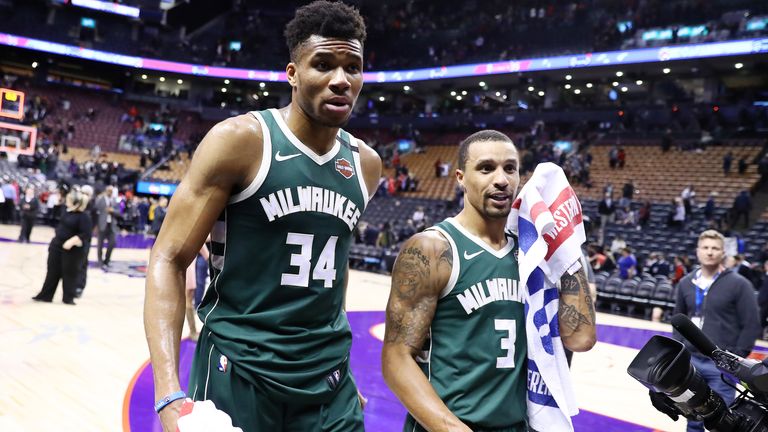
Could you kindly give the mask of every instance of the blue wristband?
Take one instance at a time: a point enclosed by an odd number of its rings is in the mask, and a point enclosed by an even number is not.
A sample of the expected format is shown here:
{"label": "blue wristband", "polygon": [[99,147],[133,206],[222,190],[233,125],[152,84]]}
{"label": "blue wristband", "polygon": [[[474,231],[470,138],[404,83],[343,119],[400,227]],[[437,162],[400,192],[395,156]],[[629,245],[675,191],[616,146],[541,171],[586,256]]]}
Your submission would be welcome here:
{"label": "blue wristband", "polygon": [[180,399],[186,398],[186,393],[182,391],[177,392],[173,393],[166,396],[157,401],[154,406],[154,410],[158,413],[168,405],[173,402]]}

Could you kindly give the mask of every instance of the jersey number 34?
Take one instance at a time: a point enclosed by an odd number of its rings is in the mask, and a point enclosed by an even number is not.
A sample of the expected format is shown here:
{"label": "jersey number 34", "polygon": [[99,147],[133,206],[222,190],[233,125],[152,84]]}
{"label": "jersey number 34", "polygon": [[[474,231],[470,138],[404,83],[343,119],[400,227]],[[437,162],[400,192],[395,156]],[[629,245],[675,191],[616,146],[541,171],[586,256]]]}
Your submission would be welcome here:
{"label": "jersey number 34", "polygon": [[310,270],[312,279],[322,281],[325,288],[331,288],[336,277],[335,258],[336,245],[338,238],[337,236],[330,236],[312,269],[312,255],[314,238],[314,234],[306,234],[289,232],[286,240],[286,244],[300,247],[299,253],[291,254],[290,265],[298,268],[298,273],[282,273],[281,278],[281,285],[286,286],[309,287],[310,275]]}

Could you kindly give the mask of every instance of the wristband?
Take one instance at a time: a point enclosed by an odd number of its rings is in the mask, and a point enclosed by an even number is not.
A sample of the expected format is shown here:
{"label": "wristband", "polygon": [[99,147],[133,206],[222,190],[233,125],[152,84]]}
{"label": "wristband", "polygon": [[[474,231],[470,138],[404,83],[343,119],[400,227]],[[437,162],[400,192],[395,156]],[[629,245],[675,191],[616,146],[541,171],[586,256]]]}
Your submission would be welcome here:
{"label": "wristband", "polygon": [[185,392],[181,391],[177,391],[162,398],[156,402],[154,406],[154,410],[158,413],[168,405],[174,401],[185,398],[187,396]]}

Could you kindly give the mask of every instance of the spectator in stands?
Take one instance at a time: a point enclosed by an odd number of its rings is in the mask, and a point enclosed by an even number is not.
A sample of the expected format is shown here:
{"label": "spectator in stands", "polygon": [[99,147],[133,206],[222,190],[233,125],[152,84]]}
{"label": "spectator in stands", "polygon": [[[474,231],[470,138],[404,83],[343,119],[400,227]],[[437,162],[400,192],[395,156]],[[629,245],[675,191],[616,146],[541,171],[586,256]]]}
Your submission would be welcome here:
{"label": "spectator in stands", "polygon": [[626,161],[626,152],[624,148],[623,147],[618,149],[617,158],[618,167],[622,169],[625,167]]}
{"label": "spectator in stands", "polygon": [[[674,313],[681,313],[689,316],[702,331],[714,344],[739,356],[746,357],[750,354],[756,340],[761,334],[761,326],[756,298],[752,284],[737,273],[724,268],[723,261],[725,255],[723,235],[713,229],[700,234],[696,252],[700,268],[682,279],[678,284]],[[722,397],[728,407],[733,402],[736,388],[722,380],[720,371],[709,357],[701,353],[675,331],[674,337],[684,343],[691,354],[691,363],[714,391]],[[704,431],[703,423],[688,421],[688,431]]]}
{"label": "spectator in stands", "polygon": [[646,227],[650,219],[651,215],[651,208],[652,206],[650,200],[646,200],[643,204],[638,211],[638,221],[641,227]]}
{"label": "spectator in stands", "polygon": [[711,191],[709,195],[708,199],[704,207],[704,216],[706,221],[712,221],[714,218],[714,216],[716,205],[715,197],[719,194],[715,191]]}
{"label": "spectator in stands", "polygon": [[738,164],[738,173],[739,175],[743,175],[745,174],[748,167],[747,156],[745,155],[739,159]]}
{"label": "spectator in stands", "polygon": [[615,258],[619,255],[623,249],[627,248],[627,243],[621,235],[617,235],[613,240],[610,247],[610,252]]}
{"label": "spectator in stands", "polygon": [[602,249],[598,246],[590,244],[587,248],[587,254],[589,262],[594,272],[603,271],[603,266],[606,261],[607,257],[602,253]]}
{"label": "spectator in stands", "polygon": [[723,171],[725,176],[729,176],[732,165],[733,159],[733,153],[729,151],[729,152],[724,155],[723,160]]}
{"label": "spectator in stands", "polygon": [[617,167],[618,163],[618,157],[619,151],[618,149],[614,144],[609,151],[609,164],[610,168],[614,169]]}
{"label": "spectator in stands", "polygon": [[746,260],[745,256],[741,254],[738,254],[733,257],[733,264],[732,269],[738,273],[743,277],[748,280],[752,283],[755,289],[758,289],[760,285],[760,275],[755,273],[750,262]]}
{"label": "spectator in stands", "polygon": [[669,218],[669,226],[676,228],[683,228],[685,224],[686,218],[686,214],[685,207],[681,198],[678,197],[673,200],[673,207],[670,213]]}
{"label": "spectator in stands", "polygon": [[414,224],[412,219],[407,219],[406,223],[399,229],[398,236],[398,242],[404,241],[414,235],[417,231]]}
{"label": "spectator in stands", "polygon": [[35,189],[32,185],[26,187],[24,196],[20,201],[19,205],[21,224],[21,228],[18,241],[29,243],[31,232],[40,209],[40,205],[39,201],[35,195]]}
{"label": "spectator in stands", "polygon": [[674,257],[674,274],[672,278],[672,283],[677,284],[688,272],[685,263],[685,258],[679,255]]}
{"label": "spectator in stands", "polygon": [[616,210],[615,205],[610,194],[606,193],[604,197],[601,201],[598,206],[598,213],[600,216],[600,224],[603,229],[607,226],[608,223],[612,223],[614,219],[614,215]]}
{"label": "spectator in stands", "polygon": [[622,197],[626,198],[631,201],[633,198],[635,191],[634,179],[630,179],[623,185],[622,192]]}
{"label": "spectator in stands", "polygon": [[621,250],[621,256],[618,261],[619,275],[622,279],[628,279],[634,277],[637,273],[637,260],[629,247],[626,247]]}
{"label": "spectator in stands", "polygon": [[17,195],[16,188],[11,180],[10,176],[6,175],[2,177],[2,184],[1,189],[4,196],[4,200],[0,214],[0,222],[7,224],[13,223],[15,220],[15,208],[17,200]]}
{"label": "spectator in stands", "polygon": [[689,219],[692,215],[692,206],[694,205],[694,201],[696,194],[694,186],[690,184],[685,187],[681,193],[681,198],[683,202],[685,210],[686,216]]}
{"label": "spectator in stands", "polygon": [[41,302],[51,302],[61,279],[63,285],[63,303],[74,306],[75,286],[80,266],[84,239],[91,234],[92,226],[90,216],[84,212],[88,202],[88,198],[80,192],[79,188],[73,187],[66,196],[66,212],[62,215],[61,222],[56,229],[54,238],[50,242],[48,250],[47,269],[46,277],[40,292],[31,299]]}
{"label": "spectator in stands", "polygon": [[168,198],[164,196],[159,198],[154,211],[154,216],[151,228],[151,233],[156,236],[159,232],[161,228],[165,218],[167,211],[168,202]]}
{"label": "spectator in stands", "polygon": [[397,243],[397,239],[392,229],[390,222],[384,222],[382,226],[376,241],[376,246],[382,248],[389,248],[393,246]]}
{"label": "spectator in stands", "polygon": [[418,206],[414,212],[411,218],[416,228],[417,232],[420,232],[424,230],[426,226],[426,217],[425,212],[423,206]]}
{"label": "spectator in stands", "polygon": [[654,262],[650,265],[648,269],[648,273],[655,277],[656,276],[664,276],[668,277],[671,272],[671,266],[664,255],[659,252],[655,252],[651,254],[654,258]]}
{"label": "spectator in stands", "polygon": [[744,229],[748,228],[749,224],[749,215],[752,209],[752,203],[748,190],[742,190],[739,195],[735,199],[731,210],[732,216],[732,221],[731,225],[734,229],[742,215],[744,219]]}
{"label": "spectator in stands", "polygon": [[[118,221],[119,209],[113,196],[114,191],[112,186],[107,186],[103,192],[97,197],[94,208],[97,215],[98,226],[98,236],[97,251],[98,263],[104,270],[110,266],[112,252],[116,243],[116,236],[118,229]],[[104,240],[107,240],[107,248],[106,255],[103,254]]]}

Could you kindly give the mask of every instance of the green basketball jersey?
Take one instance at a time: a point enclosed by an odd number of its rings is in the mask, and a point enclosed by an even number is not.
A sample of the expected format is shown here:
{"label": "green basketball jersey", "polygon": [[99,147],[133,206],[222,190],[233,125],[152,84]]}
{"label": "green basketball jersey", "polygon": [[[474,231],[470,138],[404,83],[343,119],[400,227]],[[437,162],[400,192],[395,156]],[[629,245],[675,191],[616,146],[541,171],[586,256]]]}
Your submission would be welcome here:
{"label": "green basketball jersey", "polygon": [[234,366],[234,370],[282,400],[322,403],[331,399],[336,385],[346,371],[351,341],[351,332],[343,307],[347,262],[352,233],[367,203],[368,195],[361,166],[358,146],[354,138],[340,129],[334,147],[324,155],[318,155],[293,135],[277,109],[252,113],[260,123],[264,138],[262,161],[257,176],[246,189],[232,197],[212,230],[211,283],[198,312],[215,346]]}
{"label": "green basketball jersey", "polygon": [[[430,229],[438,231],[449,240],[453,256],[452,275],[438,301],[429,336],[422,353],[417,360],[437,393],[451,411],[464,422],[479,430],[505,428],[525,430],[526,414],[527,345],[526,341],[524,311],[525,289],[520,285],[515,241],[511,237],[506,247],[498,251],[466,230],[454,218],[449,218]],[[406,425],[415,423],[409,418]]]}

